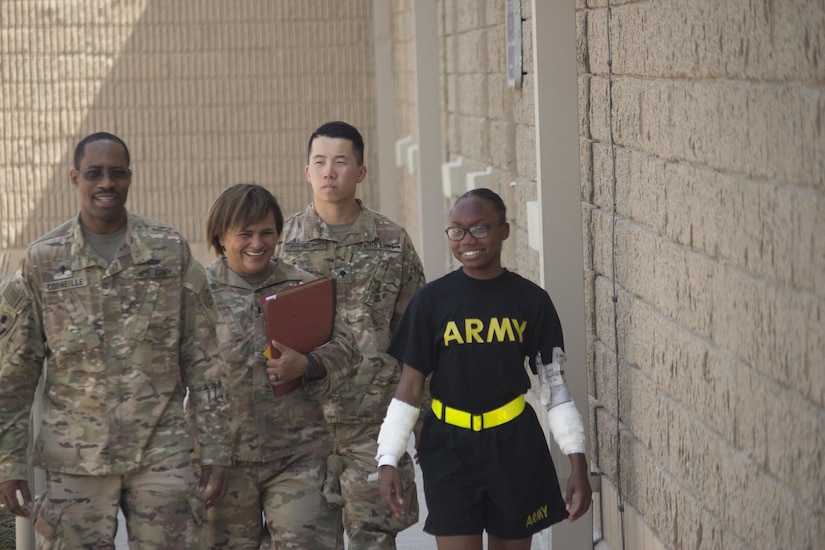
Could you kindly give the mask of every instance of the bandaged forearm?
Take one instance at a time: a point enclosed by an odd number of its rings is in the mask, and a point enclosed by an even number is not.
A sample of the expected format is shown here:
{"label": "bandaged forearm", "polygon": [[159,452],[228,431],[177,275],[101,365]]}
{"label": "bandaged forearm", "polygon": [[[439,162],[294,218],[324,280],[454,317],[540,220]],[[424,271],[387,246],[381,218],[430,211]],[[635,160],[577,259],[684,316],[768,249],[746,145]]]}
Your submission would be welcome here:
{"label": "bandaged forearm", "polygon": [[547,413],[549,428],[556,442],[564,454],[568,455],[576,453],[584,453],[586,444],[584,427],[582,418],[573,401],[568,401],[550,409]]}
{"label": "bandaged forearm", "polygon": [[563,366],[566,361],[566,357],[562,349],[554,346],[552,354],[552,363],[542,364],[542,358],[541,353],[537,354],[537,365],[539,369],[540,382],[542,386],[543,402],[548,409],[552,408],[572,400],[566,381],[565,372]]}
{"label": "bandaged forearm", "polygon": [[419,416],[419,408],[393,397],[389,406],[378,436],[378,451],[376,457],[379,466],[388,465],[397,467],[398,458],[403,455],[406,450],[412,430]]}

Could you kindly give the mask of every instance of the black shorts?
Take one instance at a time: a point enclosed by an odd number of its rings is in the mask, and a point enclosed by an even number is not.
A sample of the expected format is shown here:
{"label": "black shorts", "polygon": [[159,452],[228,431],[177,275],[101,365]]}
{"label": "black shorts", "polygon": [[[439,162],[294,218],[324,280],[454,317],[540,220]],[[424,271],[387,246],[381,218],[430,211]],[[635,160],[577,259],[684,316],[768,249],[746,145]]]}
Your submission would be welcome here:
{"label": "black shorts", "polygon": [[431,415],[426,418],[418,450],[428,512],[424,531],[435,536],[450,536],[480,534],[485,530],[490,534],[507,539],[526,538],[566,518],[565,504],[544,434],[533,409],[527,404],[524,413],[506,424],[476,432],[446,424]]}

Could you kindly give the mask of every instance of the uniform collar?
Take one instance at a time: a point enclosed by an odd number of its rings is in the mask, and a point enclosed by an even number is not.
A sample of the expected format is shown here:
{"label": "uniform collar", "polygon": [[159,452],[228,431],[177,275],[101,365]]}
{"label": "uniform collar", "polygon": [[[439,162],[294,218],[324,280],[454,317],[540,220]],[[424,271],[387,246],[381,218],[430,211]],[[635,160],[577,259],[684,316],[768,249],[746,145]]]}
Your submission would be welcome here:
{"label": "uniform collar", "polygon": [[[354,221],[347,236],[339,244],[349,244],[374,241],[377,238],[378,234],[375,222],[368,208],[366,208],[360,199],[355,199],[360,209],[360,214]],[[314,207],[314,203],[311,203],[307,209],[306,221],[303,229],[304,233],[304,239],[309,241],[322,239],[333,241],[328,225],[320,217]]]}

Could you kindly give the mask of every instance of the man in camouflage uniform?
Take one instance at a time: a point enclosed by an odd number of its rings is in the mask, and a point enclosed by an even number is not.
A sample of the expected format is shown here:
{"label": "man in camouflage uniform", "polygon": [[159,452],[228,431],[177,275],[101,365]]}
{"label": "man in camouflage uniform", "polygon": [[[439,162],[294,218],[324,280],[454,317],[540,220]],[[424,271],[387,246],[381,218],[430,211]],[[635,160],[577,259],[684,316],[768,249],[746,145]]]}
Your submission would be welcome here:
{"label": "man in camouflage uniform", "polygon": [[[86,136],[76,147],[70,178],[80,200],[80,214],[32,243],[14,277],[4,289],[0,303],[0,502],[11,512],[22,517],[33,516],[39,548],[114,548],[118,509],[124,509],[131,548],[203,548],[198,527],[206,510],[225,493],[231,454],[229,411],[222,389],[226,387],[215,338],[215,310],[203,267],[194,260],[185,239],[170,226],[126,211],[125,204],[131,179],[129,152],[123,140],[105,132]],[[42,420],[31,450],[31,462],[46,471],[46,488],[34,506],[27,482],[27,450],[29,439],[29,416],[38,383],[42,389]],[[189,456],[194,442],[183,413],[183,402],[187,387],[195,413],[204,466],[198,483]]]}
{"label": "man in camouflage uniform", "polygon": [[[355,197],[357,185],[364,179],[367,169],[363,162],[364,142],[358,130],[345,122],[329,122],[318,128],[309,139],[306,176],[313,189],[313,202],[304,210],[286,220],[278,254],[284,260],[302,268],[337,280],[338,313],[355,333],[363,358],[355,373],[338,391],[324,401],[324,413],[335,449],[328,462],[327,499],[343,505],[343,522],[352,550],[395,549],[395,534],[419,520],[412,459],[406,454],[399,462],[408,507],[406,515],[392,516],[382,505],[376,471],[377,434],[400,377],[401,369],[399,362],[385,353],[390,337],[411,297],[424,283],[423,269],[409,237],[403,228],[378,212],[369,210]],[[344,544],[340,536],[339,549]]]}

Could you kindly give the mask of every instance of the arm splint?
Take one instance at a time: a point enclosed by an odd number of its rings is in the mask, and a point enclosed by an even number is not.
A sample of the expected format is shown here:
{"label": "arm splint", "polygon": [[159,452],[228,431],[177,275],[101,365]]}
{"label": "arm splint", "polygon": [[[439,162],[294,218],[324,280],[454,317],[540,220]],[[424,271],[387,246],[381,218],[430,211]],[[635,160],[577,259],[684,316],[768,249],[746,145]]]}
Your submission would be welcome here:
{"label": "arm splint", "polygon": [[540,352],[537,356],[536,363],[541,385],[541,400],[547,410],[549,428],[556,442],[564,454],[584,453],[586,442],[583,420],[573,401],[566,383],[563,365],[566,361],[566,357],[562,349],[556,346],[553,350],[553,362],[544,365]]}

